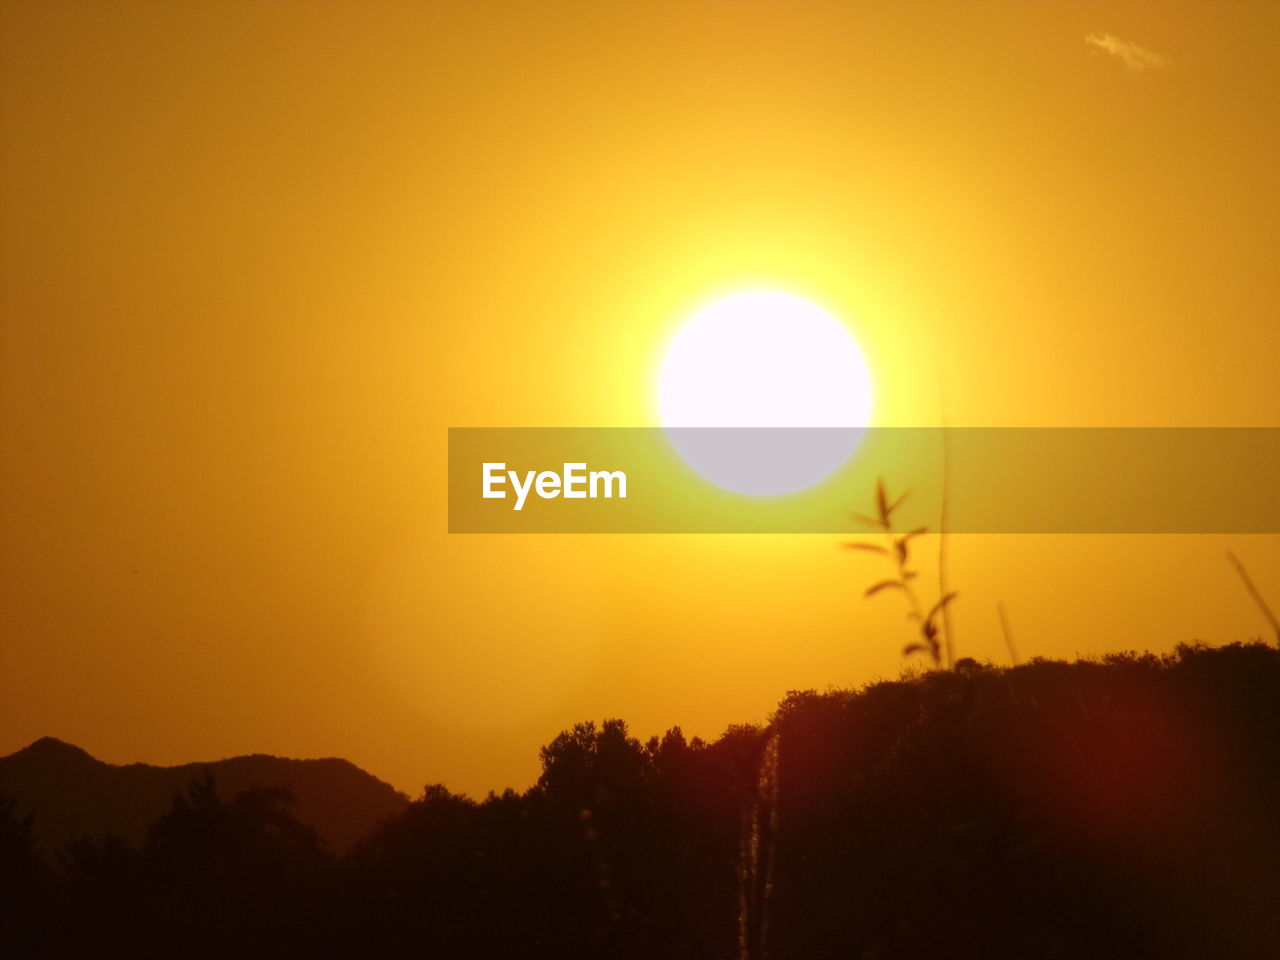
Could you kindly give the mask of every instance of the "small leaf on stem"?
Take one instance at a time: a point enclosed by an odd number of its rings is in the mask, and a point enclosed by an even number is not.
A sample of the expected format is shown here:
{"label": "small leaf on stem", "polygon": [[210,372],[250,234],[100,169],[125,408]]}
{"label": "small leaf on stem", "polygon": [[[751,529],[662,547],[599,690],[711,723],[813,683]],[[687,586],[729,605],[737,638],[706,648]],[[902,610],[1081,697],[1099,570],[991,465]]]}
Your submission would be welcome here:
{"label": "small leaf on stem", "polygon": [[870,597],[883,590],[893,588],[900,589],[904,589],[903,583],[896,580],[886,580],[877,583],[868,588],[864,593],[864,597]]}
{"label": "small leaf on stem", "polygon": [[953,591],[942,597],[933,607],[929,612],[926,619],[931,620],[953,600],[958,596],[957,592]]}
{"label": "small leaf on stem", "polygon": [[889,515],[902,504],[911,492],[911,488],[909,488],[897,498],[887,508]]}
{"label": "small leaf on stem", "polygon": [[885,547],[874,544],[858,542],[847,542],[840,545],[846,549],[859,550],[868,552],[872,552],[888,556],[889,552]]}

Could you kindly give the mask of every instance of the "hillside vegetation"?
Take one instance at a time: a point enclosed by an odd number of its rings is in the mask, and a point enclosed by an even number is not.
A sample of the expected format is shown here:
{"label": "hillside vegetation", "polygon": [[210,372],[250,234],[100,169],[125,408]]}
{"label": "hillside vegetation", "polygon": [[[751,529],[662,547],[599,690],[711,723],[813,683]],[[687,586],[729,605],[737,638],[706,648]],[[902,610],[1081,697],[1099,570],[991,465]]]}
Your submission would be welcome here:
{"label": "hillside vegetation", "polygon": [[285,791],[257,790],[227,797],[213,778],[195,780],[137,844],[119,840],[74,842],[52,859],[35,854],[30,825],[11,810],[2,818],[4,943],[14,956],[368,956],[606,958],[1018,958],[1273,957],[1280,926],[1280,651],[1257,644],[1070,663],[1037,661],[1006,670],[972,664],[854,690],[790,693],[766,726],[735,726],[713,743],[687,738],[676,728],[643,744],[618,720],[580,724],[542,748],[542,776],[533,788],[474,801],[434,785],[338,858],[292,815]]}

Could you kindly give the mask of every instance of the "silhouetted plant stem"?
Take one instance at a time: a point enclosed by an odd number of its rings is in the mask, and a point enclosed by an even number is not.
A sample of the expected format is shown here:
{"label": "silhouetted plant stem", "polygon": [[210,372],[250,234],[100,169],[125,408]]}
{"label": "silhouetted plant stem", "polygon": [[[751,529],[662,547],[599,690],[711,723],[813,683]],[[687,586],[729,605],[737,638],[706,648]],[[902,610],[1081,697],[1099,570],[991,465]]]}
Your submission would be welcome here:
{"label": "silhouetted plant stem", "polygon": [[1005,606],[1002,601],[998,603],[998,609],[1003,635],[1012,663],[1017,666],[1019,661]]}
{"label": "silhouetted plant stem", "polygon": [[1242,580],[1246,589],[1260,609],[1271,626],[1276,636],[1277,645],[1280,646],[1280,621],[1271,609],[1251,578],[1243,564],[1232,551],[1227,551],[1227,557],[1229,561],[1235,568]]}
{"label": "silhouetted plant stem", "polygon": [[[941,503],[939,534],[938,569],[939,595],[945,597],[949,594],[948,557],[948,544],[950,520],[950,495],[951,439],[946,414],[944,396],[943,401],[942,445],[943,453]],[[942,612],[942,631],[945,643],[946,661],[948,668],[954,667],[955,659],[953,636],[953,624],[949,604],[944,604]]]}
{"label": "silhouetted plant stem", "polygon": [[921,640],[904,646],[904,657],[919,652],[928,653],[937,668],[943,665],[944,654],[942,632],[938,625],[938,619],[956,596],[956,592],[943,592],[937,602],[926,612],[910,582],[919,575],[908,566],[910,540],[927,532],[927,528],[922,527],[900,534],[894,530],[892,515],[905,499],[910,490],[891,502],[882,479],[876,483],[876,517],[854,514],[856,520],[883,531],[888,547],[873,543],[851,542],[844,544],[846,548],[883,554],[891,558],[896,566],[897,577],[877,582],[865,590],[864,596],[869,597],[888,589],[902,590],[909,609],[908,618],[917,622]]}

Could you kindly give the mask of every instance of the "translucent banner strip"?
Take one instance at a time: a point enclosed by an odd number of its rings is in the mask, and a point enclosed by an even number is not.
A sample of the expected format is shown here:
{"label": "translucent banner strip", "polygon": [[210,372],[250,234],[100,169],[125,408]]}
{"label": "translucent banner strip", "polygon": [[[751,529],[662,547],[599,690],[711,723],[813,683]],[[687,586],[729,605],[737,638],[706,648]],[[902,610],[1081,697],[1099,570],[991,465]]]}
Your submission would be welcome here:
{"label": "translucent banner strip", "polygon": [[1280,533],[1280,428],[951,428],[871,428],[863,430],[818,428],[452,428],[449,432],[449,531],[458,533],[842,533],[861,529],[852,514],[873,514],[876,483],[882,478],[891,495],[911,492],[893,517],[898,529],[937,528],[944,488],[944,450],[951,531],[964,533]]}

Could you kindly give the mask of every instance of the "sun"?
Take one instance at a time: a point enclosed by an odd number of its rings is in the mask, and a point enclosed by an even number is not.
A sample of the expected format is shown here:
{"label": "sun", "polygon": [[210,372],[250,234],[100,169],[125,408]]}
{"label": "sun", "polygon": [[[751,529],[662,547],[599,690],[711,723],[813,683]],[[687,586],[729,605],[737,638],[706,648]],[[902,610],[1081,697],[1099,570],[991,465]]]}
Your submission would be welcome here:
{"label": "sun", "polygon": [[685,459],[703,476],[726,489],[757,495],[773,495],[801,490],[822,480],[850,457],[871,417],[872,389],[869,368],[849,330],[832,314],[809,300],[782,291],[749,291],[726,296],[698,310],[685,323],[667,349],[659,375],[658,400],[660,420]]}

